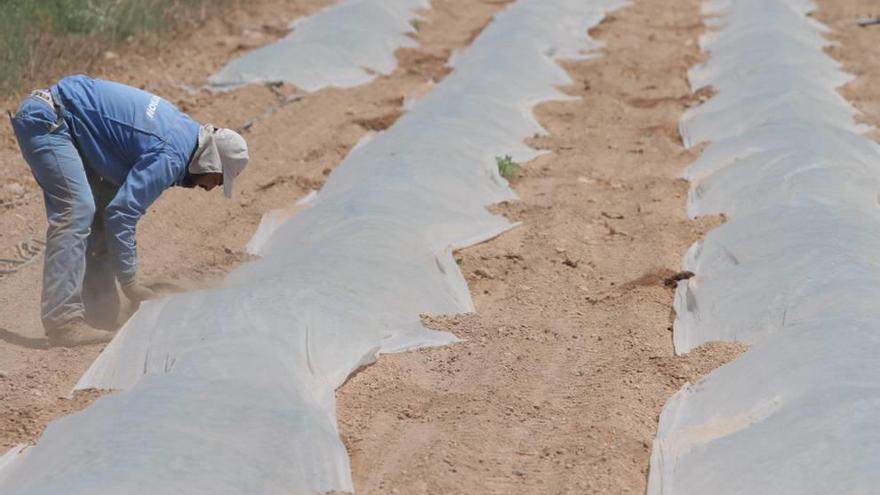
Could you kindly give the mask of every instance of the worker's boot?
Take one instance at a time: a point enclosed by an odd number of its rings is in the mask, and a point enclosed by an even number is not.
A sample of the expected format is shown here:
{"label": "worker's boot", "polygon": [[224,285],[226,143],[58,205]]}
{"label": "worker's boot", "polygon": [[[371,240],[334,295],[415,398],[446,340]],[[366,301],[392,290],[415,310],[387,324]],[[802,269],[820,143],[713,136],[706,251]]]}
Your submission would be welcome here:
{"label": "worker's boot", "polygon": [[95,344],[106,343],[113,339],[114,333],[93,328],[88,325],[82,320],[74,320],[74,321],[57,329],[47,332],[49,343],[51,347],[74,347]]}

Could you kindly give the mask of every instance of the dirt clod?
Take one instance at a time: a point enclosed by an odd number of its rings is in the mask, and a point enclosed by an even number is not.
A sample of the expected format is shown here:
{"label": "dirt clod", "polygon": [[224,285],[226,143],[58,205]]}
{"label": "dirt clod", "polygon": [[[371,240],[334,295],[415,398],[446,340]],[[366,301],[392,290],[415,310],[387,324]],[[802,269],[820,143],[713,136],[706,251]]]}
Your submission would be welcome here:
{"label": "dirt clod", "polygon": [[367,130],[374,131],[381,131],[385,130],[395,123],[401,115],[400,110],[395,110],[395,111],[376,117],[354,119],[353,122]]}
{"label": "dirt clod", "polygon": [[665,279],[664,280],[664,286],[671,288],[675,288],[680,280],[687,280],[695,276],[694,272],[686,271],[681,271]]}

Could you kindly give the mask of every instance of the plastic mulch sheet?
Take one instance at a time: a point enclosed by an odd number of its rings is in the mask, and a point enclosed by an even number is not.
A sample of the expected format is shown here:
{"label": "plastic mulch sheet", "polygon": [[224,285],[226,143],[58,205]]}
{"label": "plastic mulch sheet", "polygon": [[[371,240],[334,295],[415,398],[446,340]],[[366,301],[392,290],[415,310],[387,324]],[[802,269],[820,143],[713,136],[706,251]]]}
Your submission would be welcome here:
{"label": "plastic mulch sheet", "polygon": [[416,11],[430,7],[430,0],[343,0],[313,15],[294,22],[291,26],[292,32],[280,41],[257,49],[231,61],[209,81],[215,88],[229,88],[251,83],[288,82],[306,91],[312,91],[331,86],[347,88],[367,83],[379,75],[389,75],[397,66],[395,52],[398,48],[417,46],[411,35],[416,32],[412,23],[420,19]]}
{"label": "plastic mulch sheet", "polygon": [[851,79],[824,50],[826,28],[811,17],[812,2],[796,0],[715,0],[704,4],[711,30],[700,40],[710,59],[689,72],[694,89],[710,85],[718,93],[704,105],[686,112],[680,127],[688,147],[708,140],[704,154],[684,174],[692,183],[687,209],[692,216],[724,213],[726,222],[689,250],[683,265],[697,276],[679,283],[675,300],[674,344],[680,354],[709,341],[742,341],[753,345],[747,353],[694,384],[686,385],[665,405],[652,455],[648,495],[748,495],[873,494],[880,484],[880,432],[873,426],[880,401],[877,354],[880,349],[880,147],[860,134],[867,128],[855,122],[856,111],[835,89]]}

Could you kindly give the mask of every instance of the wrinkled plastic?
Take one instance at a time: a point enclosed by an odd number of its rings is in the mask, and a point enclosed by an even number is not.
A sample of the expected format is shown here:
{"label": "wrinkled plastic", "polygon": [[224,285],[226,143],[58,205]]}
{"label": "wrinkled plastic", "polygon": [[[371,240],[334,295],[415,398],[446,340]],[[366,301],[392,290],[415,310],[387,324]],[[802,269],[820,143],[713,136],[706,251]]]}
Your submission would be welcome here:
{"label": "wrinkled plastic", "polygon": [[291,25],[292,32],[280,41],[257,49],[231,61],[218,73],[211,77],[209,82],[216,88],[231,88],[252,83],[287,82],[309,92],[332,86],[346,88],[365,84],[379,75],[389,75],[397,66],[395,52],[398,48],[415,46],[413,22],[419,19],[416,11],[430,7],[430,0],[343,0],[311,16],[298,20]]}
{"label": "wrinkled plastic", "polygon": [[713,86],[717,95],[683,115],[681,130],[688,147],[709,140],[705,153],[683,174],[693,183],[687,202],[690,216],[724,213],[727,221],[689,249],[683,267],[697,275],[678,284],[675,299],[674,345],[681,354],[709,341],[739,341],[754,344],[746,354],[677,393],[664,407],[652,455],[648,495],[748,494],[753,495],[872,494],[880,484],[880,434],[873,425],[880,397],[876,381],[880,340],[880,205],[880,146],[859,134],[868,128],[855,122],[857,112],[835,89],[851,79],[824,50],[826,28],[808,16],[813,3],[799,0],[707,1],[704,11],[711,14],[712,29],[700,42],[710,59],[690,72],[692,87]]}
{"label": "wrinkled plastic", "polygon": [[653,449],[648,495],[716,494],[721,495],[825,495],[832,494],[865,495],[875,494],[880,483],[880,430],[876,426],[880,397],[876,378],[880,373],[880,340],[876,320],[867,322],[847,318],[840,320],[827,319],[793,326],[755,346],[741,357],[711,374],[699,383],[682,389],[667,404],[661,416],[658,436]]}
{"label": "wrinkled plastic", "polygon": [[689,250],[683,267],[698,274],[676,291],[675,350],[683,353],[709,340],[754,341],[797,320],[801,312],[815,304],[817,288],[854,293],[840,300],[840,311],[847,311],[846,300],[857,300],[861,296],[843,281],[874,269],[872,257],[880,248],[870,226],[878,219],[878,192],[880,188],[880,146],[860,135],[867,127],[855,122],[856,111],[835,89],[851,79],[823,49],[823,26],[808,16],[809,2],[748,0],[729,3],[710,2],[706,11],[714,13],[716,28],[703,37],[702,45],[711,54],[706,63],[690,71],[695,88],[710,84],[718,93],[705,104],[687,111],[680,126],[689,144],[711,141],[704,154],[684,174],[693,183],[687,203],[689,215],[725,214],[727,222]]}
{"label": "wrinkled plastic", "polygon": [[619,1],[520,0],[498,15],[468,50],[456,57],[455,70],[389,129],[351,152],[308,206],[256,244],[262,259],[238,267],[220,288],[182,294],[145,304],[114,339],[77,386],[123,390],[100,399],[84,411],[52,422],[35,447],[28,449],[1,472],[0,492],[21,495],[75,495],[184,493],[188,495],[301,494],[352,490],[348,457],[336,430],[334,390],[353,372],[383,353],[454,342],[453,335],[424,328],[419,315],[472,312],[473,306],[465,281],[452,255],[452,249],[483,241],[512,228],[512,223],[487,211],[485,206],[515,196],[498,172],[495,156],[509,154],[521,162],[539,154],[524,144],[525,138],[544,131],[531,114],[534,104],[567,97],[556,88],[573,82],[553,57],[582,55],[597,46],[586,34]]}

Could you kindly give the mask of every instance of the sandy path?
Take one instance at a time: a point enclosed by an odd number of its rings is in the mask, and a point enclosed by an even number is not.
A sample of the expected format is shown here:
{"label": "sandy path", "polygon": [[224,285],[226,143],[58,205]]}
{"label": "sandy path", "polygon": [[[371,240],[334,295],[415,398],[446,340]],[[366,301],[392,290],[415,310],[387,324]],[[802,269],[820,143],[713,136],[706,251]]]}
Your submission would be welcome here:
{"label": "sandy path", "polygon": [[700,153],[683,150],[676,126],[683,110],[699,100],[689,93],[684,72],[699,59],[696,37],[702,32],[697,1],[638,0],[601,24],[593,34],[607,43],[606,57],[566,66],[578,82],[567,90],[583,100],[542,105],[536,113],[551,135],[533,140],[532,145],[554,152],[527,165],[515,188],[523,200],[498,208],[523,226],[493,241],[458,253],[476,302],[476,315],[432,319],[432,327],[449,329],[467,341],[457,346],[388,356],[351,379],[340,391],[338,413],[343,436],[352,454],[355,483],[359,493],[643,493],[657,417],[665,400],[687,380],[693,380],[741,351],[734,345],[710,345],[680,359],[673,356],[670,327],[672,293],[663,280],[677,271],[686,248],[710,228],[714,220],[688,221],[683,211],[687,184],[675,177]]}
{"label": "sandy path", "polygon": [[[880,52],[877,48],[880,44],[880,25],[859,28],[857,20],[865,17],[880,16],[880,5],[870,0],[817,0],[819,8],[816,18],[832,29],[831,39],[840,44],[829,49],[829,53],[836,59],[842,62],[846,70],[857,77],[840,92],[862,112],[864,121],[875,126],[880,126]],[[880,131],[875,130],[871,136],[875,140],[880,139]]]}
{"label": "sandy path", "polygon": [[[240,181],[237,200],[227,201],[219,194],[169,189],[138,225],[141,270],[146,276],[209,283],[245,259],[244,246],[265,210],[287,206],[322,184],[325,176],[367,132],[388,127],[400,114],[404,98],[425,92],[430,81],[445,76],[444,64],[452,50],[466,46],[505,1],[437,0],[419,27],[419,48],[399,50],[400,67],[391,75],[351,90],[326,90],[311,94],[256,123],[246,135],[252,152],[252,165]],[[156,51],[124,53],[93,74],[143,87],[172,100],[199,121],[237,127],[277,105],[278,97],[267,87],[251,87],[217,96],[204,91],[189,95],[180,85],[199,86],[230,57],[249,47],[272,40],[283,33],[287,20],[316,11],[330,0],[263,1],[249,2],[246,10],[206,24],[187,39],[174,40]],[[21,347],[21,343],[38,345],[42,332],[38,319],[39,264],[35,264],[23,272],[0,279],[0,420],[0,451],[19,442],[35,440],[49,420],[89,403],[89,396],[68,400],[63,397],[100,351],[100,347],[43,350]],[[42,238],[45,226],[41,196],[19,154],[7,123],[0,125],[0,196],[7,208],[0,208],[0,250],[25,237]],[[283,94],[296,93],[296,88],[280,87]],[[18,102],[9,100],[2,105],[12,109]]]}

